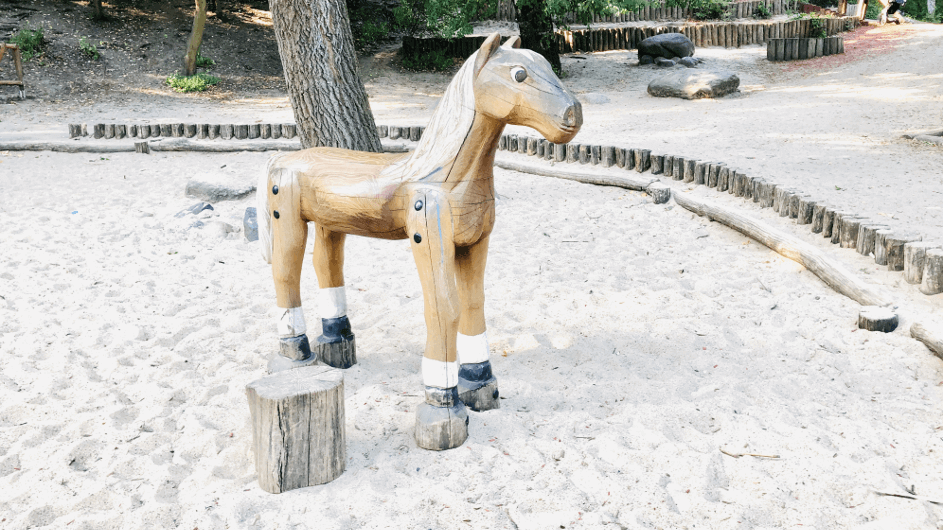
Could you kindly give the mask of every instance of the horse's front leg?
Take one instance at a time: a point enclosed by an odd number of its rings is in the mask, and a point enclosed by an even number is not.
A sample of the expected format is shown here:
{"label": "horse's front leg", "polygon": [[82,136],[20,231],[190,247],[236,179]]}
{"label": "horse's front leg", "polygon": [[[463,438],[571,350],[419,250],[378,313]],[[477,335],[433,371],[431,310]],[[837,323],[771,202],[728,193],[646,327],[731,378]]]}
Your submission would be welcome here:
{"label": "horse's front leg", "polygon": [[277,325],[281,355],[293,362],[285,366],[269,364],[270,371],[315,362],[310,350],[302,308],[300,292],[300,280],[307,235],[307,223],[300,212],[300,188],[294,175],[287,171],[269,173],[266,186],[258,192],[267,194],[265,205],[271,229],[272,256],[271,261],[278,307],[284,310]]}
{"label": "horse's front leg", "polygon": [[499,394],[496,378],[493,376],[484,313],[484,274],[488,249],[488,236],[467,247],[461,247],[456,250],[457,280],[461,304],[461,314],[457,337],[457,348],[460,365],[458,384],[459,397],[471,410],[482,411],[499,408]]}
{"label": "horse's front leg", "polygon": [[465,406],[459,398],[457,389],[458,369],[456,338],[460,314],[459,296],[455,281],[455,250],[452,227],[452,213],[446,196],[440,189],[420,189],[413,193],[409,207],[407,226],[423,292],[427,339],[422,365],[422,372],[425,389],[425,401],[417,410],[415,440],[420,447],[435,450],[450,449],[461,445],[467,437],[468,415]]}
{"label": "horse's front leg", "polygon": [[317,339],[316,344],[320,360],[326,364],[336,368],[348,368],[356,363],[355,340],[347,315],[347,307],[343,271],[345,234],[328,230],[318,224],[316,234],[313,260],[319,286],[318,307],[322,322],[322,333]]}

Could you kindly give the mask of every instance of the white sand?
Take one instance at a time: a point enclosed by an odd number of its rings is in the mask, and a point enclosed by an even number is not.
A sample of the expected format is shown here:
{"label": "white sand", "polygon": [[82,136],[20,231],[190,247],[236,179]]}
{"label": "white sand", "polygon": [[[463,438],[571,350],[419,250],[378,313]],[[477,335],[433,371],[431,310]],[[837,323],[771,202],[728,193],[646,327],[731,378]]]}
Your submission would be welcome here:
{"label": "white sand", "polygon": [[[1,153],[0,166],[0,528],[504,528],[943,528],[943,506],[877,495],[873,491],[943,498],[943,361],[900,331],[887,335],[856,330],[857,304],[833,292],[806,270],[740,235],[674,206],[654,205],[642,194],[498,170],[496,180],[500,201],[488,268],[486,313],[503,408],[471,416],[470,437],[462,448],[438,454],[416,448],[411,430],[422,387],[418,369],[424,338],[421,293],[408,244],[350,238],[347,249],[348,297],[360,363],[345,373],[349,469],[333,483],[272,496],[256,486],[244,385],[264,373],[266,360],[276,352],[274,290],[256,243],[245,243],[239,229],[247,200],[217,204],[213,214],[173,216],[196,201],[182,196],[188,178],[219,172],[254,181],[268,155]],[[713,102],[660,101],[641,96],[644,85],[605,90],[576,73],[566,81],[580,93],[605,93],[613,103],[586,106],[586,126],[577,141],[602,141],[719,161],[817,193],[837,185],[862,214],[890,213],[928,233],[943,233],[931,196],[943,157],[938,150],[895,139],[903,129],[926,130],[940,123],[938,107],[899,116],[854,75],[867,61],[829,73],[831,83],[844,76],[862,96],[836,99],[816,77],[788,77],[738,98]],[[102,106],[38,114],[41,102],[2,107],[4,137],[33,134],[74,121],[224,115],[248,121],[290,118],[282,98],[219,108],[182,98],[176,115],[168,102],[151,107]],[[754,214],[814,242],[869,280],[891,288],[906,305],[943,322],[943,295],[927,297],[851,250],[841,250],[762,210]],[[428,116],[441,79],[428,75],[420,88],[369,80],[380,124]],[[904,109],[922,108],[938,99],[931,86],[937,68],[897,103]],[[309,265],[302,280],[311,325],[317,281]],[[831,109],[841,120],[797,116],[796,109]],[[700,189],[693,192],[752,209],[726,194]],[[720,450],[780,456],[776,459],[725,456]],[[939,28],[920,42],[940,42]],[[800,133],[815,124],[815,138]]]}

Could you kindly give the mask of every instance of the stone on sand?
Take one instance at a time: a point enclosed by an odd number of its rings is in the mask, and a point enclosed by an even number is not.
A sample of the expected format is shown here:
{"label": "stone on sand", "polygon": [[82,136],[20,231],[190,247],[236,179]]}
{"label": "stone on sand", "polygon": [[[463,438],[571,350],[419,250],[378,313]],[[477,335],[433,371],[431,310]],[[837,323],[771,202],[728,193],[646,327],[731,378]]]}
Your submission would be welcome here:
{"label": "stone on sand", "polygon": [[648,94],[657,97],[674,97],[687,99],[716,98],[724,96],[737,91],[739,87],[739,77],[734,73],[727,71],[694,71],[685,69],[668,73],[653,80],[648,87]]}

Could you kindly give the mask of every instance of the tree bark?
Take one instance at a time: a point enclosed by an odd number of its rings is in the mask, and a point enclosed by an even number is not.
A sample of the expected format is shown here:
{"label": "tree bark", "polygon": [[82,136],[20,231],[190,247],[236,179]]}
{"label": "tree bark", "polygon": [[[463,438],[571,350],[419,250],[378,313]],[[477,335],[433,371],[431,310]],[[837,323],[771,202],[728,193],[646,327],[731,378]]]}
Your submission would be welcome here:
{"label": "tree bark", "polygon": [[102,0],[92,0],[91,3],[93,14],[93,19],[98,20],[105,20],[106,16],[102,2]]}
{"label": "tree bark", "polygon": [[378,152],[382,150],[365,88],[360,78],[345,0],[269,0],[273,23],[290,99],[302,144],[306,148],[321,146],[337,147],[362,151]]}
{"label": "tree bark", "polygon": [[523,0],[518,3],[518,22],[522,47],[536,52],[545,57],[557,73],[561,71],[561,64],[551,17],[546,11],[545,0]]}
{"label": "tree bark", "polygon": [[196,74],[196,62],[202,40],[203,32],[207,14],[207,0],[195,0],[195,14],[191,33],[187,47],[187,52],[184,58],[184,68],[186,76],[191,76]]}

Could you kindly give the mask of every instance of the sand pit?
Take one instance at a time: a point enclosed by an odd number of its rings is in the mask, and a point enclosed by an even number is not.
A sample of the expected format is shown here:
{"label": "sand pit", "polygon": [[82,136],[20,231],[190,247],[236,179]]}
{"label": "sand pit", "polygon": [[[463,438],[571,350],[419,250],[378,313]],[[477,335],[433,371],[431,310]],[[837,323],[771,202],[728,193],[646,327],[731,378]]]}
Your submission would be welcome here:
{"label": "sand pit", "polygon": [[[943,528],[943,495],[943,362],[901,330],[887,334],[857,330],[858,304],[838,295],[802,267],[732,231],[671,204],[655,205],[645,194],[497,170],[498,210],[486,277],[486,314],[502,409],[472,414],[469,439],[462,448],[440,453],[417,449],[411,431],[422,388],[419,367],[424,338],[421,290],[407,243],[348,238],[347,292],[360,363],[345,372],[348,470],[333,483],[271,496],[256,486],[244,386],[262,375],[276,348],[274,290],[257,244],[243,241],[241,217],[254,198],[216,204],[212,212],[174,217],[196,201],[182,196],[189,177],[218,173],[255,182],[267,154],[128,153],[0,153],[0,527],[7,528],[752,528]],[[900,205],[891,222],[909,221],[929,234],[942,230],[931,199],[940,151],[896,139],[898,130],[933,129],[915,112],[933,93],[904,97],[900,121],[888,107],[872,122],[866,106],[814,91],[774,109],[771,104],[816,84],[814,78],[771,73],[762,89],[725,102],[660,104],[640,97],[644,84],[606,93],[610,105],[586,104],[585,138],[718,160],[824,191],[856,177],[857,187],[844,192],[865,214],[878,215],[886,204]],[[2,136],[40,134],[70,122],[108,121],[125,115],[214,116],[283,121],[285,100],[227,105],[168,99],[146,109],[104,103],[94,108],[40,112],[40,101],[3,107]],[[377,121],[395,124],[429,115],[440,78],[431,76],[422,89],[377,81],[396,74],[380,70],[370,82]],[[942,295],[926,296],[852,251],[835,249],[816,235],[795,232],[936,321],[943,319]],[[815,133],[835,140],[834,144],[803,138],[803,157],[775,131],[803,129],[794,109],[802,102],[841,114],[839,121],[820,120]],[[670,183],[680,193],[704,194],[789,229],[789,222],[716,191]],[[583,94],[602,92],[590,77],[576,73],[565,82]],[[312,308],[317,285],[310,265],[302,277],[304,301]],[[827,75],[849,77],[864,67],[858,62]],[[880,140],[861,140],[861,129],[885,130]],[[766,116],[748,131],[741,116]],[[880,100],[862,83],[862,99]],[[894,174],[881,159],[895,156]],[[610,53],[588,59],[602,65]],[[876,494],[917,495],[918,500]],[[895,181],[894,195],[881,187]]]}

